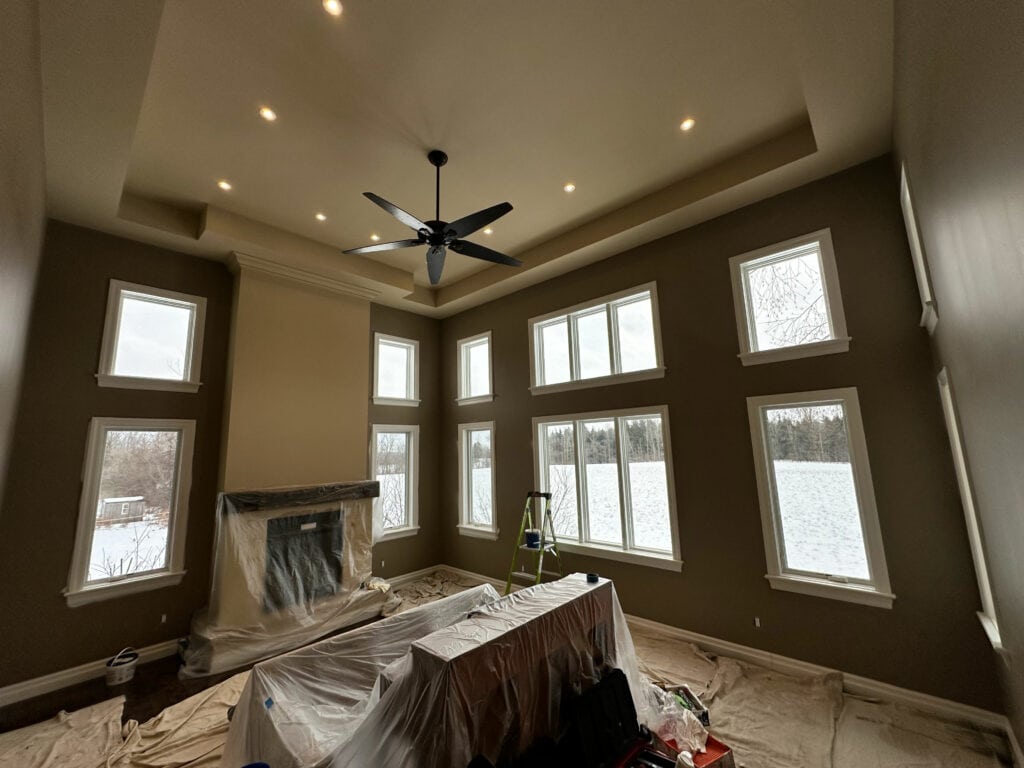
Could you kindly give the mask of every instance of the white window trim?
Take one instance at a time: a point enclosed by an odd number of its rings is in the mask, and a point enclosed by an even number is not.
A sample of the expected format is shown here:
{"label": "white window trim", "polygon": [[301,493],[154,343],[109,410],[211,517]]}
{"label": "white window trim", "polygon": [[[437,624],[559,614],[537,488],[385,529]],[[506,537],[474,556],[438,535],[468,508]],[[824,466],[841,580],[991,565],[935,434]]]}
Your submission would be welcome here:
{"label": "white window trim", "polygon": [[[189,501],[191,488],[195,422],[191,420],[95,417],[90,422],[83,470],[78,525],[67,587],[64,592],[68,605],[72,607],[180,583],[185,573],[184,561]],[[105,444],[104,437],[108,429],[143,430],[180,430],[176,485],[173,496],[173,508],[169,519],[167,567],[163,570],[137,575],[128,575],[118,579],[94,584],[86,583],[98,502],[99,483]]]}
{"label": "white window trim", "polygon": [[[496,494],[496,433],[494,421],[458,424],[459,506],[459,522],[457,526],[460,535],[496,540],[498,536]],[[474,524],[470,522],[471,518],[468,493],[469,475],[472,468],[467,452],[469,447],[466,442],[466,435],[469,431],[490,429],[491,439],[491,499],[492,521],[490,526]]]}
{"label": "white window trim", "polygon": [[[411,407],[418,407],[420,403],[419,394],[419,340],[411,339],[375,332],[374,337],[373,394],[372,400],[374,404]],[[379,345],[381,341],[385,341],[403,345],[410,348],[411,363],[407,372],[407,386],[412,392],[412,398],[395,398],[379,396]]]}
{"label": "white window trim", "polygon": [[[664,377],[665,371],[660,328],[660,315],[656,283],[654,281],[529,319],[528,326],[531,382],[530,391],[535,395],[618,384]],[[584,310],[615,302],[646,292],[650,293],[656,360],[655,368],[624,373],[613,373],[607,376],[578,379],[552,384],[537,384],[543,373],[543,363],[540,346],[537,342],[538,327],[553,319],[566,317],[569,329],[570,377],[576,373],[578,351],[574,342],[572,315]],[[618,327],[609,308],[608,312],[610,356],[610,363],[613,369],[616,363],[618,344]]]}
{"label": "white window trim", "polygon": [[[859,402],[856,387],[752,397],[747,397],[747,405],[768,572],[766,576],[772,588],[891,609],[895,596],[891,591],[877,511]],[[781,406],[798,407],[841,401],[845,412],[849,449],[870,577],[865,582],[802,572],[788,572],[783,569],[784,555],[780,546],[779,523],[770,476],[768,448],[762,424],[762,408]]]}
{"label": "white window trim", "polygon": [[981,522],[978,515],[970,477],[970,472],[960,428],[958,411],[955,402],[955,395],[948,371],[944,366],[937,376],[941,402],[965,519],[970,547],[983,609],[977,615],[994,649],[1002,652],[1003,647],[989,574]]}
{"label": "white window trim", "polygon": [[939,319],[928,266],[925,258],[921,240],[919,227],[913,205],[905,164],[901,164],[900,175],[900,201],[914,270],[922,306],[921,326],[926,328],[929,334],[934,334]]}
{"label": "white window trim", "polygon": [[[457,404],[461,406],[481,403],[492,402],[494,397],[493,384],[493,344],[491,330],[457,341],[458,390]],[[488,357],[488,382],[487,393],[480,395],[470,396],[466,394],[468,387],[468,377],[465,369],[466,359],[464,353],[465,348],[483,339],[487,339]]]}
{"label": "white window trim", "polygon": [[[735,315],[740,348],[739,359],[744,366],[790,360],[808,357],[847,352],[851,340],[848,335],[830,229],[826,228],[808,234],[732,257],[729,261],[732,283]],[[741,267],[749,262],[814,242],[819,243],[821,276],[826,307],[830,322],[833,338],[821,341],[767,350],[754,350],[751,340],[752,332],[747,306],[746,290]]]}
{"label": "white window trim", "polygon": [[[668,570],[681,571],[682,565],[675,487],[674,466],[672,458],[671,435],[668,406],[661,405],[560,415],[533,417],[532,422],[532,434],[534,461],[534,483],[537,488],[547,492],[544,470],[543,441],[540,434],[541,427],[548,424],[607,418],[612,419],[632,416],[659,415],[662,419],[672,552],[664,553],[638,548],[628,549],[632,526],[623,536],[623,547],[598,543],[559,538],[558,547],[570,552]],[[622,467],[620,462],[620,510],[627,510],[626,489],[621,480]],[[585,498],[579,491],[580,476],[579,465],[582,448],[577,439],[577,499]],[[623,454],[622,436],[616,428],[618,438],[617,455],[621,458]],[[584,534],[583,510],[578,510],[581,518],[579,528],[581,538]]]}
{"label": "white window trim", "polygon": [[400,527],[384,529],[383,524],[380,495],[374,500],[373,507],[375,522],[374,528],[381,530],[376,538],[376,542],[415,535],[419,530],[418,520],[419,468],[419,425],[388,425],[374,424],[371,429],[369,477],[376,477],[377,449],[377,437],[379,433],[402,432],[408,435],[407,449],[409,457],[407,487],[406,495],[408,508],[407,516],[408,524]]}
{"label": "white window trim", "polygon": [[[99,371],[96,375],[98,385],[105,387],[197,393],[201,385],[200,381],[205,320],[206,298],[163,289],[112,279],[109,286],[106,314],[100,354]],[[127,376],[112,374],[113,365],[121,319],[121,295],[124,291],[139,293],[175,302],[194,304],[195,308],[189,332],[190,339],[185,358],[186,378],[180,380]]]}

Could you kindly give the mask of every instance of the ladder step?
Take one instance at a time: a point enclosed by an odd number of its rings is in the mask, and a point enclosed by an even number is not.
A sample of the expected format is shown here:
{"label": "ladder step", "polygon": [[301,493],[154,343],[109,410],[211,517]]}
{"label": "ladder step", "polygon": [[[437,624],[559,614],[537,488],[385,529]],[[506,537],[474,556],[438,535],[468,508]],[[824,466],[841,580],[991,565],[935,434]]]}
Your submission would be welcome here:
{"label": "ladder step", "polygon": [[549,552],[555,550],[555,543],[547,543],[542,546],[534,547],[524,544],[519,546],[520,550],[540,552],[542,549]]}

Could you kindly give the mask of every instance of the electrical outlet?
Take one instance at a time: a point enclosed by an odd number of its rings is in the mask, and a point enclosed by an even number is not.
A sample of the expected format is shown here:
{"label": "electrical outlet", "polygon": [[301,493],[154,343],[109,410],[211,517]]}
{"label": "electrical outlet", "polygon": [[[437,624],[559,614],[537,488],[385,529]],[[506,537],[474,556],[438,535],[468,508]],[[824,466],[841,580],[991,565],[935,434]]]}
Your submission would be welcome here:
{"label": "electrical outlet", "polygon": [[385,565],[385,561],[383,558],[380,562],[380,567],[383,571]]}
{"label": "electrical outlet", "polygon": [[761,621],[759,617],[755,615],[754,620],[754,627],[760,629],[761,627]]}
{"label": "electrical outlet", "polygon": [[162,624],[166,624],[167,619],[167,615],[165,614],[161,614],[161,619],[160,623]]}

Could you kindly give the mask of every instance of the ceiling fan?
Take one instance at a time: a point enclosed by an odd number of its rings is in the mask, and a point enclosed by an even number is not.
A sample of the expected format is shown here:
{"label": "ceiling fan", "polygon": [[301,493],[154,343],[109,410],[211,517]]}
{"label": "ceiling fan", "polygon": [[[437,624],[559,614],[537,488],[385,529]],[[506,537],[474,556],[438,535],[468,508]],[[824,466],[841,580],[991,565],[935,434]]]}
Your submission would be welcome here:
{"label": "ceiling fan", "polygon": [[382,208],[404,224],[417,232],[417,238],[376,244],[345,250],[345,254],[364,254],[423,245],[428,245],[426,256],[428,274],[431,285],[435,285],[440,281],[447,249],[463,255],[509,266],[521,266],[521,261],[486,247],[462,239],[511,211],[513,207],[507,202],[495,205],[451,222],[440,221],[439,205],[440,201],[440,168],[448,162],[448,156],[443,151],[435,149],[427,153],[428,160],[436,169],[436,187],[435,220],[422,221],[370,191],[363,193],[368,199]]}

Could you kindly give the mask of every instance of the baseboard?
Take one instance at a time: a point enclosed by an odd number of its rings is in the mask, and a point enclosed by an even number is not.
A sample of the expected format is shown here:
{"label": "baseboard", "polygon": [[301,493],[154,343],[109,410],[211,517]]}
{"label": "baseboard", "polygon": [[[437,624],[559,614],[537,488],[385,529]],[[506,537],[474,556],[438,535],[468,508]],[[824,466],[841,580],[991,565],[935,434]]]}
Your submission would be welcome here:
{"label": "baseboard", "polygon": [[[0,706],[4,706],[100,677],[105,675],[107,659],[101,659],[17,683],[0,688]],[[177,654],[179,640],[171,640],[137,649],[139,656],[139,663],[145,663]]]}
{"label": "baseboard", "polygon": [[[1005,733],[1011,745],[1018,768],[1024,768],[1024,763],[1019,744],[1005,716],[980,708],[807,662],[638,617],[627,614],[627,620],[632,624],[659,632],[694,644],[709,652],[760,665],[781,673],[797,676],[805,676],[836,672],[842,674],[845,692],[868,698],[875,698],[911,707],[948,719],[965,721],[983,729]],[[391,579],[391,583],[411,581],[420,576],[438,570],[445,570],[467,578],[489,583],[503,589],[504,582],[446,564],[441,564],[401,577]]]}
{"label": "baseboard", "polygon": [[1008,741],[1011,747],[1014,763],[1017,768],[1024,768],[1024,752],[1013,728],[1007,719],[1005,729]]}

